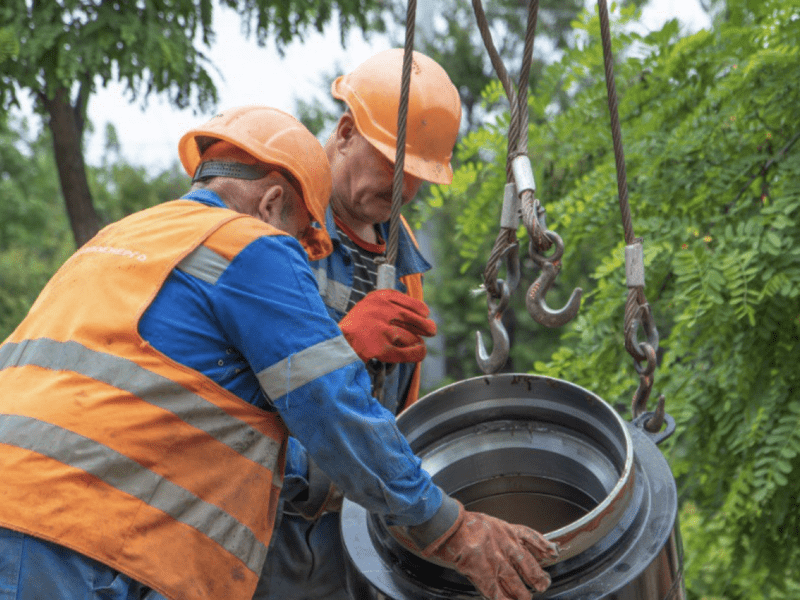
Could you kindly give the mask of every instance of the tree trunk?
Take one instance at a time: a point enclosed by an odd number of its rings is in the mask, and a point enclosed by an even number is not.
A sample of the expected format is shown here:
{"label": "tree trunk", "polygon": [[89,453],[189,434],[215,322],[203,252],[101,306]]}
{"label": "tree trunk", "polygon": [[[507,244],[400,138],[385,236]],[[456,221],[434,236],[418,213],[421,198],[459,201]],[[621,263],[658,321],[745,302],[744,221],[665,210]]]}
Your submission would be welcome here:
{"label": "tree trunk", "polygon": [[69,89],[61,86],[52,99],[42,99],[50,118],[50,127],[53,137],[54,153],[62,191],[76,246],[80,247],[99,231],[100,219],[94,208],[86,174],[86,169],[82,149],[82,120],[78,110],[71,105]]}

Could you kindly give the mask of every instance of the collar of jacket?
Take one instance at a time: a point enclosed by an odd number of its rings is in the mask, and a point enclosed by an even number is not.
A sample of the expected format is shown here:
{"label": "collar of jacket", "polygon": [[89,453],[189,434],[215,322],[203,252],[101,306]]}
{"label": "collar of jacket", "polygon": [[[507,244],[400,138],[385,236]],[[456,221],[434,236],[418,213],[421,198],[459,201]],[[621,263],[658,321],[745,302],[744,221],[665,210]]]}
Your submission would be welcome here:
{"label": "collar of jacket", "polygon": [[205,189],[197,189],[189,192],[180,198],[183,199],[193,200],[209,206],[224,208],[228,208],[215,192]]}
{"label": "collar of jacket", "polygon": [[[419,274],[424,273],[432,268],[430,264],[421,253],[412,239],[404,224],[400,227],[398,239],[398,250],[397,261],[395,265],[397,278],[413,274]],[[326,227],[336,250],[349,254],[350,250],[341,244],[340,237],[335,224],[332,208],[329,206],[326,211]],[[389,221],[378,225],[384,239],[388,239],[389,227]]]}

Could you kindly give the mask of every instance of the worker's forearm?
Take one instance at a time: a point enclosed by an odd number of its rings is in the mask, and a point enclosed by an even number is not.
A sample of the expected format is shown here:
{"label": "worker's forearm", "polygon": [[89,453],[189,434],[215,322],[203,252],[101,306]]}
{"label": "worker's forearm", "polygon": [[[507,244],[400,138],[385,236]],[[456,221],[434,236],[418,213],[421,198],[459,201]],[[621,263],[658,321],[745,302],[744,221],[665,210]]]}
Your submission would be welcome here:
{"label": "worker's forearm", "polygon": [[294,391],[289,399],[285,396],[273,400],[292,434],[306,449],[314,461],[349,498],[373,512],[386,515],[389,524],[418,525],[430,520],[441,507],[443,494],[421,467],[420,463],[397,428],[393,415],[379,405],[369,393],[370,382],[362,363],[358,362],[319,378]]}

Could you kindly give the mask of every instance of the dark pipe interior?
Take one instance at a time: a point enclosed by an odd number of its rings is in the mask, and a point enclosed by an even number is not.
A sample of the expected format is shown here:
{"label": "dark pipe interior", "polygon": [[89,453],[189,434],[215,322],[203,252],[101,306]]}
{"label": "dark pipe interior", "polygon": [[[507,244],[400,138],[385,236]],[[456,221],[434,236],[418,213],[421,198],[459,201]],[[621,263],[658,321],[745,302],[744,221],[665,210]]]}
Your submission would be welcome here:
{"label": "dark pipe interior", "polygon": [[[484,481],[467,487],[451,494],[456,498],[462,501],[468,510],[482,512],[510,522],[527,526],[543,533],[550,532],[566,526],[578,520],[597,506],[598,502],[581,490],[562,483],[553,486],[553,482],[530,476],[506,476],[501,479],[506,489],[497,489],[497,479],[488,487]],[[551,490],[548,494],[540,490]],[[483,490],[489,494],[481,494]]]}

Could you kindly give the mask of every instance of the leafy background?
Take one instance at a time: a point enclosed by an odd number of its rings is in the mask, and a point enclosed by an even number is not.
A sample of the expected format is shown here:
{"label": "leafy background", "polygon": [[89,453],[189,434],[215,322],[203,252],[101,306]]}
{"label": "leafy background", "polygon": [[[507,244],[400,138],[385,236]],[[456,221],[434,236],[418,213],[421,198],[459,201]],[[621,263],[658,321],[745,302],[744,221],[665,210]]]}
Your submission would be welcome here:
{"label": "leafy background", "polygon": [[[668,411],[677,419],[677,433],[664,447],[679,486],[687,586],[693,598],[798,598],[799,523],[800,383],[800,160],[795,143],[798,138],[800,11],[789,3],[777,0],[731,7],[712,30],[681,38],[674,21],[647,37],[625,32],[624,21],[636,18],[634,8],[621,11],[613,47],[631,49],[615,68],[634,228],[645,244],[646,290],[661,336],[661,359],[654,392],[666,395]],[[575,381],[625,409],[639,381],[623,346],[622,328],[625,296],[624,245],[610,132],[597,17],[587,11],[572,24],[585,40],[543,71],[530,100],[530,146],[539,196],[548,211],[548,225],[563,237],[566,247],[558,290],[548,296],[549,306],[560,307],[576,285],[586,291],[580,316],[558,334],[531,327],[523,308],[517,308],[514,368]],[[445,316],[455,312],[471,285],[475,287],[498,225],[504,173],[507,116],[503,115],[464,137],[458,148],[459,168],[452,186],[433,189],[426,219],[438,217],[451,236],[441,236],[440,256],[459,254],[437,270],[429,299]],[[469,365],[474,329],[485,325],[485,313],[477,308],[465,318],[445,320],[445,334],[460,342],[457,361]],[[552,98],[577,88],[567,107],[554,115],[550,110]],[[500,85],[489,85],[482,99],[488,107],[500,101]]]}
{"label": "leafy background", "polygon": [[[688,593],[693,600],[800,599],[799,548],[800,358],[800,159],[798,152],[800,97],[800,10],[789,0],[710,2],[714,26],[692,35],[682,35],[675,21],[648,35],[636,34],[637,2],[614,11],[616,74],[634,229],[644,240],[647,290],[661,337],[654,393],[663,393],[678,425],[676,435],[662,446],[678,483]],[[505,321],[514,341],[508,370],[533,372],[567,379],[596,391],[624,413],[639,380],[623,347],[624,253],[597,17],[578,3],[543,2],[556,59],[537,54],[531,84],[529,148],[549,226],[565,240],[564,266],[547,304],[560,308],[577,285],[586,291],[578,319],[554,331],[534,324],[517,296]],[[505,172],[507,105],[478,40],[470,36],[469,5],[463,0],[448,0],[446,26],[437,40],[420,41],[420,48],[444,64],[458,84],[467,112],[455,159],[458,167],[452,186],[429,188],[410,217],[433,232],[436,269],[427,280],[427,299],[440,316],[448,382],[475,375],[474,331],[487,329],[484,297],[473,296],[498,227]],[[49,129],[37,131],[0,112],[0,337],[5,337],[21,320],[43,284],[75,248]],[[84,167],[92,204],[102,224],[183,193],[189,181],[176,166],[156,174],[126,162],[113,128],[107,127],[104,163]],[[5,88],[4,105],[25,86],[44,88],[33,66],[23,72],[13,58],[47,52],[46,39],[22,49],[12,24],[20,15],[0,10],[0,82]],[[180,103],[215,98],[201,71],[185,72],[171,84],[169,73],[182,63],[167,51],[176,42],[146,38],[162,50],[146,60],[169,60],[151,91],[180,95]],[[491,4],[490,18],[509,23],[500,43],[505,57],[519,56],[520,4],[506,0]],[[304,18],[279,17],[289,37],[334,16],[292,4]],[[327,126],[337,107],[316,100],[297,107],[317,132]],[[395,1],[357,22],[366,29],[395,20],[404,3]],[[340,2],[346,14],[378,10],[373,3]],[[530,260],[523,259],[522,291],[537,275]],[[61,75],[80,73],[81,62],[65,58]],[[149,81],[132,67],[120,73],[134,81]],[[53,37],[59,28],[25,29]],[[204,33],[207,14],[194,21]],[[524,230],[519,230],[521,248],[527,248]]]}

